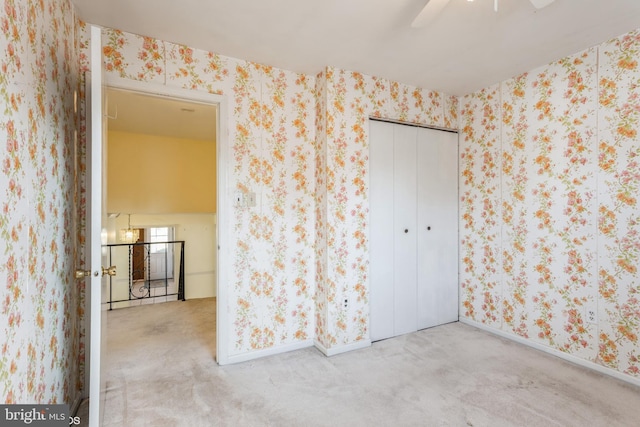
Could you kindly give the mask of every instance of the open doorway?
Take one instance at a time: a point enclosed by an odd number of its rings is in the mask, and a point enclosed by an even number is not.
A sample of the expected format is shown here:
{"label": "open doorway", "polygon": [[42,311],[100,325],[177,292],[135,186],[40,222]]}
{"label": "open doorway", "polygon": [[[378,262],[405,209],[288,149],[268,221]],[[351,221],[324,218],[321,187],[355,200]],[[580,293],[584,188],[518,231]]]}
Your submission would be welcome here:
{"label": "open doorway", "polygon": [[173,280],[175,267],[174,265],[175,253],[174,245],[175,227],[171,226],[140,228],[136,229],[137,233],[139,237],[135,243],[147,243],[145,244],[133,245],[132,249],[130,274],[133,281],[146,281]]}
{"label": "open doorway", "polygon": [[[209,299],[217,306],[218,250],[217,172],[218,168],[217,141],[219,117],[217,104],[110,86],[107,90],[107,189],[107,209],[114,219],[109,235],[110,244],[121,250],[122,267],[113,282],[121,286],[123,291],[139,299],[143,296],[154,297],[153,282],[177,283],[177,276],[184,277],[186,299]],[[118,230],[126,226],[137,229],[139,233],[138,246],[120,240]],[[148,292],[132,292],[130,283],[147,282]],[[179,247],[185,248],[182,255]]]}
{"label": "open doorway", "polygon": [[148,267],[147,276],[148,280],[152,282],[162,280],[174,280],[174,263],[170,261],[174,259],[174,245],[168,242],[174,241],[174,227],[162,226],[164,227],[151,227],[147,229],[148,241],[149,242],[148,261],[147,263]]}

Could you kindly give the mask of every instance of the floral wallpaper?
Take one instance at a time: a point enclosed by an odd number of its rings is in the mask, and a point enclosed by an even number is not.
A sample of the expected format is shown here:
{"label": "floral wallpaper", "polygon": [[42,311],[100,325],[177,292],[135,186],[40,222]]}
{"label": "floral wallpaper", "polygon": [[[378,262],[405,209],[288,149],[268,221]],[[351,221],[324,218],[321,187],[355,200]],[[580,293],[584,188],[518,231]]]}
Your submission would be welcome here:
{"label": "floral wallpaper", "polygon": [[78,253],[76,236],[75,185],[76,163],[74,133],[77,127],[77,117],[74,108],[74,94],[78,86],[78,68],[75,12],[69,0],[36,1],[22,0],[2,0],[0,20],[0,97],[2,104],[0,119],[0,246],[4,249],[0,253],[0,323],[2,342],[0,353],[0,390],[3,403],[72,403],[79,395],[82,384],[80,356],[80,319],[81,295],[73,276]]}
{"label": "floral wallpaper", "polygon": [[640,184],[639,154],[640,78],[640,33],[636,31],[470,95],[461,98],[460,176],[461,294],[460,315],[466,318],[635,377],[640,375],[638,370],[640,318],[638,260],[640,252],[638,189]]}
{"label": "floral wallpaper", "polygon": [[221,166],[228,168],[231,186],[237,191],[254,192],[257,196],[257,206],[253,208],[233,207],[230,235],[232,259],[229,308],[232,321],[230,325],[231,355],[313,340],[314,333],[315,251],[315,119],[316,115],[315,78],[308,76],[158,40],[106,28],[103,49],[107,75],[226,95],[229,101],[229,139],[231,146],[231,164]]}
{"label": "floral wallpaper", "polygon": [[[352,72],[328,68],[315,77],[295,73],[116,30],[106,29],[103,50],[107,73],[123,78],[168,85],[226,95],[230,102],[229,140],[232,147],[231,186],[238,191],[255,191],[259,200],[257,208],[233,208],[233,228],[230,232],[233,247],[232,286],[229,307],[233,319],[230,334],[233,338],[232,355],[312,340],[326,349],[368,339],[367,258],[368,116],[374,115],[455,128],[457,121],[457,102],[456,98]],[[347,308],[337,302],[350,300]]]}
{"label": "floral wallpaper", "polygon": [[636,204],[638,137],[638,34],[634,32],[458,99],[447,95],[355,72],[328,67],[314,77],[294,73],[115,30],[108,30],[103,52],[108,72],[121,77],[223,94],[230,98],[229,142],[232,146],[231,183],[236,190],[257,192],[260,209],[233,208],[233,288],[229,305],[234,321],[230,324],[234,355],[313,339],[322,349],[329,350],[368,340],[368,116],[460,129],[460,316],[566,353],[637,377],[639,312],[637,298],[638,217]]}
{"label": "floral wallpaper", "polygon": [[[638,195],[640,36],[637,31],[459,99],[448,95],[329,66],[314,77],[106,28],[103,51],[108,75],[226,95],[229,101],[229,182],[234,190],[256,192],[256,208],[233,207],[230,228],[232,262],[227,305],[232,319],[229,329],[231,356],[313,340],[327,351],[368,340],[368,116],[460,129],[460,313],[463,317],[638,378],[640,312],[637,264],[640,255]],[[1,0],[4,13],[0,18],[0,93],[4,109],[0,121],[2,151],[0,237],[5,248],[0,257],[0,277],[4,278],[0,319],[4,338],[0,354],[0,374],[5,402],[73,402],[83,384],[83,291],[71,277],[83,250],[85,125],[74,108],[75,89],[83,100],[81,71],[88,65],[88,27],[77,21],[70,1]]]}
{"label": "floral wallpaper", "polygon": [[599,124],[597,146],[597,177],[598,181],[597,208],[598,245],[597,249],[598,307],[599,328],[597,362],[635,377],[640,377],[640,291],[640,204],[638,200],[640,193],[640,73],[640,30],[625,35],[601,46],[599,51],[598,120]]}
{"label": "floral wallpaper", "polygon": [[322,239],[327,239],[318,250],[319,271],[323,275],[318,279],[317,322],[318,326],[316,340],[326,349],[369,340],[368,261],[369,212],[368,195],[369,172],[368,117],[379,117],[442,127],[457,128],[457,98],[439,93],[359,73],[329,67],[316,78],[320,81],[319,102],[320,130],[323,149],[319,154],[317,163],[326,167],[317,169],[318,181],[323,183],[323,193],[316,198],[321,214],[325,218],[320,227]]}
{"label": "floral wallpaper", "polygon": [[327,80],[324,73],[319,73],[316,79],[315,98],[315,113],[316,149],[314,154],[315,166],[315,178],[316,191],[314,200],[315,206],[315,268],[316,272],[315,279],[315,292],[314,297],[315,321],[314,338],[317,346],[326,347],[327,322],[328,314],[327,310],[328,292],[326,284],[327,267],[326,244],[327,246],[326,227],[327,214],[326,209],[327,190],[326,181],[327,119]]}

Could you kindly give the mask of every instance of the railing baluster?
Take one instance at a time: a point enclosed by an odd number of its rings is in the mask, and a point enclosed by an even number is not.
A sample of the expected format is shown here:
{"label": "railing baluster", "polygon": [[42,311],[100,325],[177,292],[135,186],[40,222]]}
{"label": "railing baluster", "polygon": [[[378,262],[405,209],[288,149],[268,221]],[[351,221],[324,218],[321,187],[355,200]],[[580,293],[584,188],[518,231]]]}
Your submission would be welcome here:
{"label": "railing baluster", "polygon": [[[112,291],[113,285],[112,278],[113,277],[109,276],[110,281],[109,282],[109,296],[110,294],[109,301],[109,310],[112,310],[112,308],[113,302],[112,304],[113,296]],[[112,258],[112,249],[110,246],[109,251],[109,265],[113,265]]]}
{"label": "railing baluster", "polygon": [[184,277],[184,258],[185,242],[183,241],[181,242],[180,263],[179,281],[178,290],[178,299],[185,301]]}
{"label": "railing baluster", "polygon": [[129,287],[128,300],[130,301],[132,300],[133,292],[133,277],[134,273],[133,256],[133,245],[128,245],[128,281]]}
{"label": "railing baluster", "polygon": [[[114,300],[113,293],[113,282],[111,276],[109,284],[109,310],[113,310],[113,304],[115,303],[139,300],[146,298],[154,298],[163,297],[176,296],[178,300],[185,301],[185,262],[184,253],[185,241],[170,241],[166,242],[143,242],[116,244],[109,244],[104,246],[109,248],[109,259],[112,265],[114,264],[112,251],[114,247],[126,247],[128,251],[128,275],[127,282],[129,290],[127,299]],[[151,244],[165,244],[165,275],[164,279],[165,283],[165,293],[162,295],[151,295]],[[180,257],[179,274],[177,280],[177,292],[169,294],[168,283],[169,277],[168,272],[169,254],[169,245],[180,245]],[[135,283],[133,276],[136,271],[134,267],[134,247],[142,245],[143,251],[143,258],[142,285],[139,290],[140,295],[136,295]],[[144,266],[146,264],[146,275]],[[171,262],[175,262],[173,257]],[[175,273],[174,275],[174,285],[175,283]]]}

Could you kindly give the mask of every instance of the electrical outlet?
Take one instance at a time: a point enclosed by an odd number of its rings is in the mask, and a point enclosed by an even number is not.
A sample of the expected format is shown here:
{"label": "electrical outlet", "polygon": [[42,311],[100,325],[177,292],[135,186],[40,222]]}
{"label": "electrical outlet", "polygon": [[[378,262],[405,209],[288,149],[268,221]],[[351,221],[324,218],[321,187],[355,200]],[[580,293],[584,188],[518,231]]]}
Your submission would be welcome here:
{"label": "electrical outlet", "polygon": [[587,309],[586,312],[586,319],[588,323],[592,323],[593,324],[597,323],[597,315],[595,310],[593,309]]}

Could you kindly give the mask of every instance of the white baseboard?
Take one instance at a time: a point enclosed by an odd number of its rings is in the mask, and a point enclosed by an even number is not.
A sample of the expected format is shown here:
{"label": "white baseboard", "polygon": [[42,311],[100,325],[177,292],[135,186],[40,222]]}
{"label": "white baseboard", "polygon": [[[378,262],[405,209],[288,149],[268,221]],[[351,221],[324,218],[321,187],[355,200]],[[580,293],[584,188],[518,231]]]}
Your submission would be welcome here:
{"label": "white baseboard", "polygon": [[371,341],[367,339],[368,340],[363,340],[357,341],[353,343],[335,346],[328,349],[322,345],[319,341],[315,340],[314,343],[316,347],[326,356],[328,357],[343,353],[360,349],[366,348],[371,346]]}
{"label": "white baseboard", "polygon": [[596,371],[634,385],[640,387],[640,379],[634,378],[615,370],[598,364],[591,361],[574,356],[546,346],[541,344],[504,331],[489,327],[483,324],[461,317],[460,322],[465,324],[504,338],[511,340],[535,349],[560,358],[571,363]]}
{"label": "white baseboard", "polygon": [[288,352],[308,348],[313,346],[313,340],[307,340],[303,341],[262,350],[258,350],[241,354],[228,356],[225,364],[231,364],[244,362],[260,358]]}
{"label": "white baseboard", "polygon": [[371,340],[363,340],[348,344],[334,347],[327,349],[318,341],[308,340],[267,349],[254,351],[236,355],[230,355],[227,359],[224,364],[232,364],[245,362],[265,357],[284,353],[311,347],[315,345],[324,355],[328,357],[347,352],[369,347],[371,346]]}

